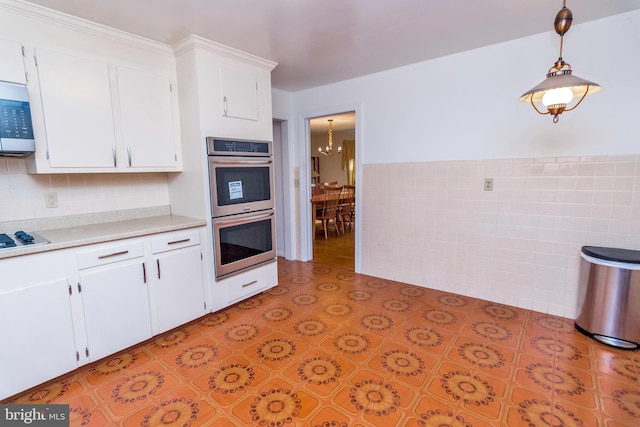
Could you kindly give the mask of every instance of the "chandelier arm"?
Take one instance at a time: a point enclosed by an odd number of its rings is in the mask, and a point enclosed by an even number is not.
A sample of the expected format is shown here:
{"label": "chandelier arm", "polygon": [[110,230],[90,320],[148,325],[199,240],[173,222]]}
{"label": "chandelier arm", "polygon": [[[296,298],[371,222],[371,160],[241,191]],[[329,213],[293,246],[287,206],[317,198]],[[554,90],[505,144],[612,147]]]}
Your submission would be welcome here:
{"label": "chandelier arm", "polygon": [[572,107],[568,109],[563,110],[565,111],[571,111],[577,107],[582,101],[585,98],[589,91],[590,86],[588,85],[587,84],[587,89],[584,93],[583,95],[577,103]]}
{"label": "chandelier arm", "polygon": [[541,112],[536,106],[533,101],[533,92],[530,97],[530,102],[533,107],[535,110],[537,112],[542,115],[544,115],[551,114],[547,111],[548,112]]}

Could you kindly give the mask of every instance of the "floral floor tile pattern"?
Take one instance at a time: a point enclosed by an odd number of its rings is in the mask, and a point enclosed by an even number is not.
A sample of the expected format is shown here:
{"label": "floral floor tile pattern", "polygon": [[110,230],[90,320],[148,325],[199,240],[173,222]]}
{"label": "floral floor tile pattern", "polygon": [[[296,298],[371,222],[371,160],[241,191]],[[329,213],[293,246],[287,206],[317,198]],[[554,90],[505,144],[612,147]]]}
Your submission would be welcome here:
{"label": "floral floor tile pattern", "polygon": [[620,350],[600,344],[575,331],[572,320],[358,274],[341,267],[279,259],[279,285],[274,289],[207,316],[10,399],[12,403],[69,403],[72,426],[316,426],[321,427],[366,426],[585,426],[640,426],[640,352]]}

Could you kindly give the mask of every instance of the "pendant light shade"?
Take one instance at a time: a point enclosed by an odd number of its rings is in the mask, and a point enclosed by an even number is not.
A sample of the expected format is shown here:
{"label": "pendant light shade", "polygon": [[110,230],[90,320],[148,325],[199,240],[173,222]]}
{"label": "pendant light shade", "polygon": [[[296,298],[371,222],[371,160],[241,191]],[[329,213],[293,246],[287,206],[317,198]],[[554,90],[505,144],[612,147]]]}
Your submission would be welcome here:
{"label": "pendant light shade", "polygon": [[587,94],[592,94],[602,90],[601,86],[596,83],[583,79],[577,76],[572,75],[571,70],[564,70],[561,74],[555,73],[549,73],[545,80],[521,96],[518,101],[525,102],[543,103],[546,106],[557,102],[545,103],[545,97],[549,97],[560,96],[555,94],[559,94],[563,93],[570,97],[564,102],[567,103],[576,98],[581,98]]}
{"label": "pendant light shade", "polygon": [[[586,96],[597,92],[603,89],[598,84],[581,78],[572,74],[571,66],[562,59],[563,36],[569,30],[572,20],[572,13],[566,6],[566,0],[564,0],[562,9],[558,12],[554,24],[555,30],[560,36],[560,57],[549,70],[545,80],[525,93],[519,98],[519,102],[529,102],[539,114],[553,114],[553,122],[557,123],[559,115],[566,111],[570,111],[576,108]],[[576,99],[575,103],[569,104]]]}

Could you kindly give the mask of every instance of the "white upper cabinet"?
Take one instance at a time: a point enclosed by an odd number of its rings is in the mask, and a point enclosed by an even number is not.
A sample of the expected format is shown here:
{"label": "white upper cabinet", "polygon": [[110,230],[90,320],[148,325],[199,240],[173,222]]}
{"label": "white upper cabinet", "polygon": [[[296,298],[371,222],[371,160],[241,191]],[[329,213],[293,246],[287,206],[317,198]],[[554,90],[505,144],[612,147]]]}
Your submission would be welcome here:
{"label": "white upper cabinet", "polygon": [[35,48],[35,56],[41,105],[43,135],[46,140],[46,155],[35,155],[35,173],[180,171],[179,152],[180,148],[177,119],[178,115],[170,78],[163,75],[110,63],[105,60],[91,58],[39,48]]}
{"label": "white upper cabinet", "polygon": [[0,39],[0,81],[4,81],[13,83],[26,84],[26,76],[23,55],[22,45],[18,42]]}
{"label": "white upper cabinet", "polygon": [[192,124],[198,127],[201,136],[210,136],[232,138],[262,140],[272,140],[271,70],[275,67],[275,63],[196,36],[191,36],[174,46],[180,92],[186,101],[181,102],[181,114],[188,122],[192,116],[200,119]]}
{"label": "white upper cabinet", "polygon": [[163,76],[123,67],[117,67],[118,92],[123,142],[126,153],[125,167],[134,168],[152,168],[156,167],[175,168],[177,160],[177,149],[175,145],[175,137],[174,114],[172,100],[172,86],[169,78]]}
{"label": "white upper cabinet", "polygon": [[259,118],[258,93],[258,84],[256,74],[252,69],[237,69],[233,70],[224,66],[220,68],[220,88],[223,105],[222,112],[225,117],[244,119],[257,121]]}
{"label": "white upper cabinet", "polygon": [[36,49],[36,59],[48,154],[48,166],[52,168],[116,168],[116,149],[108,64],[98,61],[41,49]]}
{"label": "white upper cabinet", "polygon": [[183,168],[179,100],[175,54],[171,46],[159,42],[19,1],[0,1],[0,81],[25,84],[28,90],[35,143],[35,153],[23,159],[28,173],[37,174],[164,172],[181,172]]}

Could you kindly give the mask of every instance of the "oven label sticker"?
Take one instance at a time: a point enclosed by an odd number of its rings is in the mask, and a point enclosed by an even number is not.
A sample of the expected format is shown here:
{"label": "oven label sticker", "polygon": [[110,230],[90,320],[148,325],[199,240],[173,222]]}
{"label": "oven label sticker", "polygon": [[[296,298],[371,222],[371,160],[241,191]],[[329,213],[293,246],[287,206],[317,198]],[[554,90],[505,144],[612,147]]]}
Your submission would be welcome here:
{"label": "oven label sticker", "polygon": [[234,200],[243,198],[243,194],[242,181],[232,181],[228,183],[229,191],[229,196],[230,200]]}

